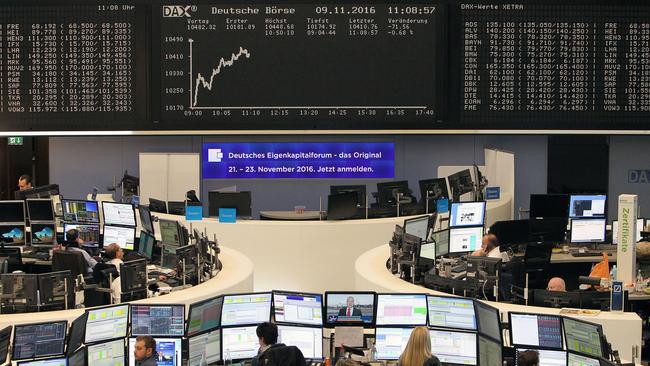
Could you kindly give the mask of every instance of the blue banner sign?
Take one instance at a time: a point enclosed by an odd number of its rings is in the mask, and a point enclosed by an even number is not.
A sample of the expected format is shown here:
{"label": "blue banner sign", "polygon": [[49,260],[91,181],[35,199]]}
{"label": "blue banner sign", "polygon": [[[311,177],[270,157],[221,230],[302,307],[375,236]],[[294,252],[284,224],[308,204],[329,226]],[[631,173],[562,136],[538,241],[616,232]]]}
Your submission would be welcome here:
{"label": "blue banner sign", "polygon": [[287,143],[281,142],[229,143],[209,142],[202,145],[202,179],[223,179],[304,178],[370,178],[381,179],[394,178],[395,163],[394,142],[313,142]]}

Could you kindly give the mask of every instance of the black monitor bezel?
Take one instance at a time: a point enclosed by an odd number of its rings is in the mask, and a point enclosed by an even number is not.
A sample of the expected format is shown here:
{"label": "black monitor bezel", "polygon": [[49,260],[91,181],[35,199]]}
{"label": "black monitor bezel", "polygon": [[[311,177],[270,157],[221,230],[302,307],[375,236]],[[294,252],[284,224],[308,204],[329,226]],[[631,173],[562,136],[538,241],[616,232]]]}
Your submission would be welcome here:
{"label": "black monitor bezel", "polygon": [[[495,341],[499,342],[503,345],[503,328],[501,318],[501,314],[500,310],[496,307],[489,305],[482,301],[478,300],[474,301],[476,320],[477,318],[477,333]],[[481,323],[478,308],[476,307],[482,306],[491,311],[496,311],[498,321],[499,333],[500,339],[496,339],[481,330]]]}
{"label": "black monitor bezel", "polygon": [[[326,291],[323,295],[323,312],[324,328],[334,328],[337,326],[360,326],[364,328],[374,328],[376,320],[377,302],[377,293],[373,291]],[[346,295],[350,294],[353,295],[357,294],[362,295],[373,295],[373,315],[372,322],[366,323],[362,321],[353,321],[342,323],[330,322],[327,315],[328,297],[329,294],[336,295]]]}
{"label": "black monitor bezel", "polygon": [[[379,326],[375,328],[375,332],[374,334],[376,339],[378,329],[411,329],[411,333],[417,326]],[[393,359],[394,358],[385,359],[387,358],[382,358],[382,360],[397,360],[400,358],[398,357]],[[427,327],[427,334],[429,330]]]}
{"label": "black monitor bezel", "polygon": [[[321,348],[320,346],[321,352],[321,356],[319,359],[318,357],[314,358],[309,358],[305,357],[306,360],[323,360],[325,357],[326,352],[323,351],[322,343],[324,330],[324,327],[320,326],[310,326],[298,324],[277,323],[278,329],[278,342],[281,342],[280,335],[280,327],[300,328],[307,329],[316,329],[320,330],[321,334],[321,338],[320,336],[321,342]],[[292,345],[287,345],[290,346]]]}
{"label": "black monitor bezel", "polygon": [[[149,233],[144,230],[140,230],[140,235],[138,238],[138,247],[137,252],[141,255],[150,260],[153,256],[153,248],[154,248],[156,244],[156,240],[154,235]],[[142,252],[141,247],[141,240],[143,236],[143,235],[153,239],[152,250],[152,254],[149,256],[145,253]]]}
{"label": "black monitor bezel", "polygon": [[[428,320],[428,302],[426,293],[387,293],[383,292],[376,294],[375,313],[375,322],[376,326],[383,327],[394,327],[403,328],[423,326],[427,326]],[[379,324],[378,319],[378,308],[380,296],[388,296],[386,295],[393,296],[408,296],[419,295],[424,296],[425,304],[425,308],[427,312],[425,319],[424,324]]]}
{"label": "black monitor bezel", "polygon": [[[0,223],[0,227],[18,227],[22,228],[23,236],[23,243],[19,244],[9,243],[4,243],[5,248],[6,247],[26,247],[28,243],[28,240],[26,228],[27,227],[24,222],[20,223]],[[31,237],[31,232],[30,234],[30,239]]]}
{"label": "black monitor bezel", "polygon": [[[606,194],[594,193],[596,194],[591,194],[585,193],[587,194],[570,194],[569,197],[568,218],[572,219],[595,218],[607,218],[608,214],[608,195]],[[570,213],[572,212],[571,207],[572,197],[576,196],[601,196],[605,197],[604,215],[592,216],[574,216]]]}
{"label": "black monitor bezel", "polygon": [[103,241],[101,236],[101,225],[96,223],[71,222],[63,222],[63,229],[64,241],[67,234],[66,228],[70,225],[79,226],[91,226],[97,228],[97,236],[98,234],[97,242],[93,242],[90,245],[89,242],[85,242],[81,245],[84,246],[102,248]]}
{"label": "black monitor bezel", "polygon": [[[240,326],[232,326],[222,327],[221,330],[221,351],[222,355],[221,358],[223,361],[224,357],[224,341],[223,343],[224,336],[224,332],[228,330],[243,328],[256,328],[257,325],[242,325]],[[247,357],[245,358],[232,358],[233,362],[237,361],[248,360],[252,358],[253,357]]]}
{"label": "black monitor bezel", "polygon": [[[100,214],[101,210],[99,201],[88,200],[74,199],[69,199],[61,198],[61,204],[64,221],[69,223],[84,224],[97,225],[101,224],[101,219]],[[97,204],[97,222],[91,221],[68,220],[65,219],[67,213],[65,207],[66,207],[65,202],[82,202],[86,204],[90,202]]]}
{"label": "black monitor bezel", "polygon": [[[137,227],[137,219],[135,211],[135,206],[131,203],[112,202],[108,201],[101,201],[102,210],[103,224],[106,226],[110,226],[133,227]],[[133,225],[119,223],[115,223],[107,222],[106,218],[105,209],[105,205],[117,205],[130,206],[133,218]]]}
{"label": "black monitor bezel", "polygon": [[[449,209],[449,229],[456,228],[462,228],[477,227],[481,226],[481,227],[485,228],[487,209],[487,201],[483,200],[484,201],[469,201],[451,202]],[[458,225],[453,225],[452,216],[454,206],[459,206],[463,204],[473,204],[476,203],[482,203],[483,207],[482,224]]]}
{"label": "black monitor bezel", "polygon": [[[224,298],[222,307],[221,320],[221,328],[245,327],[248,326],[256,326],[262,323],[266,322],[270,322],[273,317],[274,313],[273,304],[274,304],[273,297],[273,291],[262,291],[260,292],[250,292],[230,294],[224,294],[223,296]],[[226,297],[236,296],[259,295],[263,294],[271,294],[270,305],[269,318],[263,322],[259,322],[248,324],[224,325],[224,311],[226,303]]]}
{"label": "black monitor bezel", "polygon": [[[452,252],[451,249],[451,236],[452,230],[456,230],[477,229],[481,229],[481,240],[485,233],[485,228],[482,226],[471,226],[467,227],[459,227],[449,228],[449,242],[448,249],[449,247],[447,254],[457,254],[468,253],[472,252],[472,250],[462,251],[458,251]],[[479,248],[474,249],[478,251]]]}
{"label": "black monitor bezel", "polygon": [[[25,205],[28,219],[32,223],[51,222],[55,222],[56,215],[53,200],[50,198],[29,198],[25,200]],[[29,207],[30,207],[29,202],[39,201],[41,202],[45,201],[49,201],[52,215],[51,218],[42,220],[36,220],[32,219],[31,214]]]}
{"label": "black monitor bezel", "polygon": [[[571,317],[563,316],[562,321],[563,334],[566,346],[566,352],[570,351],[578,354],[593,357],[603,357],[605,347],[603,347],[603,327],[601,324],[595,323],[590,322],[575,318]],[[600,355],[597,356],[569,349],[569,345],[565,323],[566,320],[573,321],[589,325],[596,327],[599,336],[600,350]]]}
{"label": "black monitor bezel", "polygon": [[[68,356],[83,347],[85,339],[85,334],[87,318],[88,315],[86,310],[80,316],[76,318],[70,323],[69,332],[66,342],[66,355]],[[70,342],[72,339],[72,332],[76,329],[75,325],[78,325],[81,329],[81,335],[79,344],[74,349],[70,349]]]}
{"label": "black monitor bezel", "polygon": [[[153,336],[152,336],[156,342],[156,347],[158,344],[158,338],[171,339],[176,340],[180,340],[181,354],[180,358],[182,363],[183,357],[183,350],[186,344],[184,337],[180,337],[158,336]],[[127,364],[129,364],[131,356],[134,357],[130,351],[130,343],[133,339],[135,347],[135,344],[137,336],[130,336],[125,338],[125,344],[126,350],[125,354],[127,357]],[[153,350],[156,351],[158,350]],[[181,364],[176,364],[179,365]]]}
{"label": "black monitor bezel", "polygon": [[[472,365],[473,364],[467,364],[451,363],[445,362],[444,365],[448,365],[471,366],[479,366],[479,359],[480,357],[478,347],[478,340],[479,334],[475,331],[469,331],[457,329],[442,328],[436,327],[432,327],[428,329],[429,335],[431,331],[450,332],[468,334],[474,335],[475,339],[474,340],[476,359],[476,363]],[[490,339],[489,337],[486,338]]]}
{"label": "black monitor bezel", "polygon": [[517,353],[521,350],[525,351],[526,350],[544,351],[557,352],[563,352],[565,355],[565,361],[566,363],[568,350],[560,349],[561,350],[555,349],[548,349],[540,347],[524,346],[515,346],[513,350],[514,350],[514,356],[515,354],[513,366],[518,366],[518,360]]}
{"label": "black monitor bezel", "polygon": [[6,223],[10,224],[17,223],[21,223],[25,224],[27,217],[27,210],[26,205],[24,200],[0,200],[0,207],[5,204],[13,204],[22,205],[22,209],[23,215],[22,220],[10,221],[1,221],[2,224]]}
{"label": "black monitor bezel", "polygon": [[[209,298],[190,304],[186,321],[186,329],[185,331],[186,337],[190,338],[199,335],[221,328],[221,312],[223,307],[224,295],[218,295],[213,297]],[[221,298],[221,308],[219,314],[219,325],[209,329],[200,331],[190,334],[190,321],[193,310],[198,307],[205,304],[213,301],[218,299]]]}
{"label": "black monitor bezel", "polygon": [[[127,337],[129,333],[129,327],[131,318],[130,317],[130,313],[131,311],[129,303],[121,303],[117,304],[99,307],[88,309],[85,312],[86,315],[84,323],[84,333],[83,344],[87,346],[88,345],[93,345],[93,344],[105,342],[113,340]],[[127,325],[125,335],[106,339],[97,340],[90,342],[86,339],[87,333],[86,331],[87,329],[89,314],[94,311],[120,307],[121,306],[127,306]]]}
{"label": "black monitor bezel", "polygon": [[[476,332],[478,331],[478,320],[476,316],[476,309],[474,306],[474,300],[470,298],[454,296],[443,295],[439,295],[430,293],[426,294],[427,300],[427,321],[428,327],[435,328],[455,330],[473,331]],[[464,300],[472,302],[472,307],[474,314],[475,325],[473,329],[451,327],[431,324],[430,318],[429,305],[429,298],[432,297],[457,300]]]}
{"label": "black monitor bezel", "polygon": [[[180,338],[185,337],[185,332],[186,324],[185,326],[186,318],[186,314],[185,310],[186,305],[183,303],[172,303],[168,304],[160,303],[153,304],[145,303],[129,303],[130,308],[129,311],[129,323],[131,327],[130,337],[134,337],[143,335],[146,336],[151,335],[149,336],[168,338]],[[152,334],[154,333],[142,334],[133,334],[133,316],[134,312],[132,308],[137,306],[148,307],[163,307],[178,306],[182,307],[183,311],[183,335]]]}
{"label": "black monitor bezel", "polygon": [[124,361],[126,366],[128,363],[129,356],[127,346],[128,348],[128,344],[124,341],[128,338],[126,337],[122,337],[120,338],[114,338],[112,339],[99,342],[95,342],[90,344],[86,344],[81,350],[83,350],[85,354],[86,360],[86,365],[90,365],[89,359],[89,355],[90,351],[89,348],[91,347],[114,342],[118,341],[122,341],[122,343],[124,347]]}
{"label": "black monitor bezel", "polygon": [[[25,360],[32,360],[36,358],[46,357],[51,358],[60,358],[59,356],[65,357],[65,350],[67,343],[67,338],[68,320],[60,320],[58,321],[54,321],[33,323],[29,323],[19,324],[14,326],[14,330],[12,338],[12,348],[11,357],[12,361]],[[62,351],[61,353],[57,353],[42,355],[36,355],[35,353],[33,357],[25,358],[17,358],[13,356],[16,354],[16,340],[17,328],[21,327],[30,326],[36,326],[48,324],[56,324],[58,323],[65,324],[65,333],[63,341]]]}
{"label": "black monitor bezel", "polygon": [[[204,336],[210,333],[214,332],[218,332],[220,341],[219,342],[219,347],[220,353],[219,362],[223,361],[223,335],[222,330],[219,326],[219,328],[215,328],[211,330],[193,334],[194,335],[188,336],[186,337],[187,341],[187,349],[188,361],[191,356],[190,353],[190,341],[195,338]],[[189,365],[189,360],[188,363]]]}
{"label": "black monitor bezel", "polygon": [[[324,327],[324,301],[323,294],[319,293],[297,292],[281,290],[272,290],[272,317],[275,323],[278,324],[295,326],[314,327]],[[321,324],[310,324],[296,323],[284,321],[277,321],[275,316],[276,314],[275,310],[276,310],[275,304],[276,294],[287,295],[300,295],[308,297],[320,297],[321,313]]]}
{"label": "black monitor bezel", "polygon": [[404,234],[407,234],[406,230],[407,226],[407,223],[421,220],[425,218],[427,218],[427,226],[426,233],[424,238],[421,238],[423,242],[428,240],[429,236],[432,232],[434,224],[432,220],[435,216],[432,214],[426,214],[424,215],[418,216],[405,219],[403,222],[403,226]]}
{"label": "black monitor bezel", "polygon": [[[138,205],[138,215],[140,219],[140,223],[141,229],[145,231],[150,232],[151,235],[155,235],[154,222],[153,217],[152,217],[150,208],[148,205],[144,205],[140,204],[142,205]],[[144,220],[142,220],[143,213],[147,215],[149,224],[150,224],[150,228],[149,227],[145,227],[144,223],[143,225]]]}
{"label": "black monitor bezel", "polygon": [[[106,237],[105,233],[107,227],[128,230],[132,230],[133,235],[132,236],[133,249],[129,249],[125,247],[120,247],[124,250],[135,251],[136,227],[123,226],[113,225],[103,225],[102,238],[102,248],[113,243],[107,243],[106,241]],[[119,245],[119,243],[115,242],[117,244]]]}
{"label": "black monitor bezel", "polygon": [[[44,247],[51,248],[56,241],[57,227],[56,222],[38,222],[32,221],[34,222],[30,222],[30,247]],[[43,227],[47,226],[52,228],[54,235],[51,242],[45,243],[34,243],[33,239],[34,239],[35,232],[34,227],[37,226],[43,226]]]}
{"label": "black monitor bezel", "polygon": [[[514,312],[508,312],[509,335],[509,339],[510,345],[516,348],[519,347],[531,347],[536,349],[547,350],[564,350],[563,343],[564,345],[564,338],[563,323],[562,316],[555,314],[540,314],[536,313]],[[559,323],[561,340],[560,341],[560,347],[554,347],[535,345],[530,345],[524,344],[514,343],[514,338],[512,322],[512,314],[516,315],[541,316],[545,316],[557,318]]]}
{"label": "black monitor bezel", "polygon": [[[569,241],[571,244],[598,244],[606,242],[606,231],[607,221],[606,217],[594,217],[592,218],[571,218],[570,228]],[[573,232],[574,232],[573,228],[575,222],[586,221],[596,221],[596,220],[604,222],[603,229],[603,239],[599,241],[573,241]]]}

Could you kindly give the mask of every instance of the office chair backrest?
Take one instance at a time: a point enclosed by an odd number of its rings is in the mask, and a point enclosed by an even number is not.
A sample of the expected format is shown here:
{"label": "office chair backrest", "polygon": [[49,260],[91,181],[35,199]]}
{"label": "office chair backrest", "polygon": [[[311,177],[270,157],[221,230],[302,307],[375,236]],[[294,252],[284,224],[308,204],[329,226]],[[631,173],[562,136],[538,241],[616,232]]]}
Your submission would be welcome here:
{"label": "office chair backrest", "polygon": [[266,363],[263,365],[276,366],[306,366],[306,362],[302,353],[298,347],[292,346],[282,346],[278,347],[273,347],[269,349],[265,352],[264,358],[266,359]]}
{"label": "office chair backrest", "polygon": [[78,274],[85,275],[86,271],[86,262],[84,258],[82,253],[73,251],[57,250],[53,252],[52,263],[52,270],[57,271],[70,270],[73,278],[77,278]]}

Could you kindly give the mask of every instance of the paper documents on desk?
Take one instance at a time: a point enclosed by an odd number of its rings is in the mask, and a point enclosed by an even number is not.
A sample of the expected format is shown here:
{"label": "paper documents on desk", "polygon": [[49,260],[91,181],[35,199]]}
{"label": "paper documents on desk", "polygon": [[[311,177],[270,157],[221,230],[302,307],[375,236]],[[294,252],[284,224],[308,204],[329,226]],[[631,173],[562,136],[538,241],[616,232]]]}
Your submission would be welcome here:
{"label": "paper documents on desk", "polygon": [[363,327],[342,327],[337,326],[335,329],[335,340],[334,344],[336,348],[343,344],[347,346],[354,347],[363,347]]}
{"label": "paper documents on desk", "polygon": [[576,315],[593,316],[597,316],[602,311],[598,310],[583,309],[569,308],[562,308],[560,312],[561,315]]}

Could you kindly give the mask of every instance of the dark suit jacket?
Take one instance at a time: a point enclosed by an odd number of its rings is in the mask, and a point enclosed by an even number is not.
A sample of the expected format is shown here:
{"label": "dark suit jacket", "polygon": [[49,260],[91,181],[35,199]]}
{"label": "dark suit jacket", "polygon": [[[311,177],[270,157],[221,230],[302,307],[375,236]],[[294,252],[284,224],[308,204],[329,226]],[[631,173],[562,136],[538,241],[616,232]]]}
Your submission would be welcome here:
{"label": "dark suit jacket", "polygon": [[[359,308],[353,307],[351,316],[360,317],[362,316],[362,313],[360,309]],[[347,316],[347,307],[344,307],[339,310],[338,316]]]}

